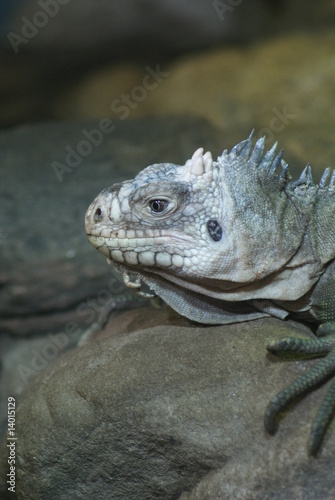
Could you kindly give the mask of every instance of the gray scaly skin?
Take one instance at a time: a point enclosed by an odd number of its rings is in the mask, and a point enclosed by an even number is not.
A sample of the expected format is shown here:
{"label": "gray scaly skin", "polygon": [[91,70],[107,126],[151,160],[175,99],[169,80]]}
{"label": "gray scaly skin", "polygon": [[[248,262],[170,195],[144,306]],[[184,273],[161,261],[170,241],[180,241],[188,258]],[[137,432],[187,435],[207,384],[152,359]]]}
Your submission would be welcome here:
{"label": "gray scaly skin", "polygon": [[[267,348],[270,352],[289,351],[308,353],[325,357],[315,367],[277,395],[269,404],[265,414],[265,427],[271,433],[275,433],[279,415],[294,399],[314,389],[335,374],[335,173],[326,168],[319,185],[314,185],[309,165],[305,168],[298,181],[292,181],[286,164],[282,159],[282,150],[276,155],[276,144],[263,156],[264,138],[258,140],[253,150],[251,136],[238,144],[229,152],[225,150],[215,163],[210,152],[204,153],[200,147],[183,166],[168,163],[154,164],[144,169],[133,180],[114,185],[101,193],[88,208],[86,215],[86,230],[89,241],[122,273],[125,284],[148,296],[140,290],[143,283],[180,314],[200,323],[213,324],[228,324],[270,316],[284,319],[288,316],[318,324],[317,337],[311,340],[288,338],[271,343]],[[334,413],[335,403],[335,381],[313,423],[309,445],[310,454],[316,455]]]}

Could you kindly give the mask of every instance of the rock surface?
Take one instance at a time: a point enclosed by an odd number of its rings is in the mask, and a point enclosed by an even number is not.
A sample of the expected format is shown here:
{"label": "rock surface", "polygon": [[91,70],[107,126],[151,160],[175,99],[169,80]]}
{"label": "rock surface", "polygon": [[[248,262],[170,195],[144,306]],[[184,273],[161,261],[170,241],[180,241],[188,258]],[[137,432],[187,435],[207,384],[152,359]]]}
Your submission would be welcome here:
{"label": "rock surface", "polygon": [[[333,469],[335,433],[329,437],[318,459],[307,458],[306,443],[311,421],[325,388],[309,396],[290,411],[282,421],[276,437],[265,435],[262,419],[265,407],[271,396],[305,370],[307,362],[275,362],[274,356],[266,356],[265,345],[272,339],[292,333],[307,334],[294,327],[273,318],[224,327],[172,326],[165,325],[129,333],[119,332],[116,320],[109,325],[110,337],[65,354],[52,363],[29,384],[21,395],[17,415],[17,493],[21,499],[57,498],[160,499],[203,499],[234,498],[239,499],[330,498],[335,487]],[[4,452],[1,467],[2,494],[5,494],[4,473],[7,466]]]}
{"label": "rock surface", "polygon": [[[334,87],[335,75],[334,55],[335,47],[335,36],[332,32],[320,34],[298,34],[277,38],[245,47],[224,47],[189,56],[169,65],[163,64],[160,68],[168,74],[153,91],[148,91],[145,99],[139,103],[135,89],[141,84],[147,73],[145,67],[141,68],[142,74],[130,76],[129,67],[118,66],[90,76],[64,94],[57,103],[55,113],[61,118],[72,116],[80,118],[90,115],[120,117],[124,112],[120,105],[122,94],[129,95],[133,106],[129,111],[130,118],[148,114],[165,115],[169,113],[178,113],[204,117],[236,143],[253,128],[257,137],[265,134],[268,147],[275,141],[286,148],[287,162],[294,164],[298,158],[304,164],[311,162],[314,169],[322,165],[321,169],[335,162],[335,144],[333,140],[333,131],[335,124]],[[118,84],[123,75],[127,82],[121,92]],[[120,104],[110,109],[116,98]]]}

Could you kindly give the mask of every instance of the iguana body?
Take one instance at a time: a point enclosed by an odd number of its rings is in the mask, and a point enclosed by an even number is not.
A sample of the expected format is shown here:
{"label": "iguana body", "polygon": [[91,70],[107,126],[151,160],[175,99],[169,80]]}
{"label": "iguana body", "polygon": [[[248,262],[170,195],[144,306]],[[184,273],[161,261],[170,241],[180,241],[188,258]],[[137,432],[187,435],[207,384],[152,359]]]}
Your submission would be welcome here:
{"label": "iguana body", "polygon": [[[234,147],[229,153],[226,149],[214,163],[211,154],[199,148],[183,167],[169,163],[157,164],[147,167],[132,180],[117,184],[103,191],[90,206],[86,215],[86,230],[90,243],[112,261],[123,275],[126,285],[140,289],[142,282],[180,314],[201,323],[224,324],[250,320],[271,315],[284,319],[290,314],[298,318],[321,324],[335,320],[335,174],[326,169],[318,186],[314,185],[308,165],[298,181],[292,182],[281,152],[276,156],[276,145],[263,156],[264,139],[259,139],[251,153],[253,139],[249,138]],[[290,400],[319,382],[320,377],[316,376],[307,388],[303,385],[279,394],[267,410],[266,425],[269,431],[275,431],[275,416]],[[332,337],[318,340],[313,352],[322,354],[330,352],[323,362],[335,356],[332,352]],[[297,349],[291,339],[289,344],[273,344],[269,350]],[[313,454],[317,449],[329,420],[328,420],[310,450]],[[335,358],[328,367],[327,377],[335,371]],[[310,349],[304,341],[304,349]]]}

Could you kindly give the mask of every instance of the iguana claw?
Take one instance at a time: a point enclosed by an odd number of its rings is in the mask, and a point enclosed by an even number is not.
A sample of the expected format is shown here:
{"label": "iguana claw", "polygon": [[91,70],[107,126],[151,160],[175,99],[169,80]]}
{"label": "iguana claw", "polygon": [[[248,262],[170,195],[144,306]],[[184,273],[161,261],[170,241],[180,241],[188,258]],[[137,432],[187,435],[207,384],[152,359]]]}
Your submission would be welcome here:
{"label": "iguana claw", "polygon": [[[267,431],[272,435],[276,432],[278,425],[278,420],[280,413],[286,409],[288,405],[300,396],[303,396],[312,390],[314,390],[335,374],[335,334],[324,337],[315,339],[305,339],[290,337],[273,342],[267,346],[267,350],[273,353],[282,352],[295,352],[322,356],[326,356],[307,373],[301,376],[290,385],[278,393],[267,406],[264,417],[264,424]],[[335,381],[334,381],[321,406],[313,423],[308,444],[308,451],[310,455],[316,455],[320,448],[325,434],[334,414],[335,408]]]}

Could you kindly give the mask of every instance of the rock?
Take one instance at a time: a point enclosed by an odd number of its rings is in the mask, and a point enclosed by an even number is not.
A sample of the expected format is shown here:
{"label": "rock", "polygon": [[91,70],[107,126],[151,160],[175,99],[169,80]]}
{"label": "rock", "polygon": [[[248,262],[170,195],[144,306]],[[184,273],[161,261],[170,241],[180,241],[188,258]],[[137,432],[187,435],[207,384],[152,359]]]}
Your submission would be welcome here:
{"label": "rock", "polygon": [[[204,117],[237,140],[237,135],[246,135],[250,129],[254,128],[257,137],[265,134],[268,147],[275,141],[295,155],[288,158],[289,163],[294,163],[294,159],[299,159],[304,164],[311,162],[312,166],[324,168],[335,161],[335,147],[331,132],[335,123],[335,115],[333,103],[333,83],[335,76],[335,68],[332,63],[335,46],[335,36],[332,32],[314,36],[300,35],[288,36],[261,43],[247,49],[223,49],[191,57],[169,68],[170,76],[150,96],[143,104],[142,111],[146,112],[146,106],[163,115],[167,112],[181,112]],[[326,148],[320,145],[324,143],[329,144]]]}
{"label": "rock", "polygon": [[[19,498],[84,498],[171,499],[180,497],[187,500],[200,499],[235,498],[239,499],[274,498],[331,498],[335,485],[333,469],[335,434],[330,435],[317,460],[306,457],[306,443],[311,421],[325,388],[310,395],[287,413],[276,436],[271,438],[264,432],[262,419],[266,404],[276,391],[289,383],[305,370],[306,362],[276,362],[274,356],[266,356],[265,345],[272,339],[294,333],[304,336],[308,334],[295,326],[272,318],[222,327],[176,326],[157,326],[150,329],[115,335],[116,322],[113,328],[109,325],[110,337],[65,354],[49,365],[26,387],[20,398],[17,413],[17,490]],[[7,453],[2,453],[0,481],[2,495],[6,490]]]}
{"label": "rock", "polygon": [[[99,118],[107,116],[111,116],[111,106],[114,101],[124,94],[127,94],[142,82],[145,72],[141,66],[137,66],[129,63],[120,63],[110,68],[105,68],[98,71],[96,70],[82,78],[76,85],[68,87],[61,92],[55,103],[54,116],[63,120],[73,119],[74,116],[76,119],[95,118]],[[134,119],[135,111],[139,117],[141,114],[141,105],[136,109],[131,109],[130,112]]]}
{"label": "rock", "polygon": [[[121,103],[125,94],[133,105],[128,116],[133,117],[153,114],[165,116],[168,112],[202,116],[222,131],[223,135],[236,143],[255,129],[255,137],[265,135],[268,148],[276,141],[285,149],[285,156],[296,176],[309,161],[318,179],[325,167],[335,164],[335,146],[332,132],[335,125],[335,108],[333,104],[333,83],[335,76],[333,57],[335,49],[335,34],[326,32],[322,34],[296,34],[277,38],[246,47],[225,47],[186,57],[175,63],[160,66],[167,75],[154,90],[146,92],[145,100],[139,100],[138,89],[148,72],[144,67],[130,90],[131,80],[121,92],[117,82],[129,75],[129,68],[120,66],[101,72],[82,81],[80,85],[68,90],[57,103],[55,113],[60,117],[69,117],[69,112],[76,117],[84,117],[94,112],[96,116],[122,116],[124,109]],[[116,98],[118,104],[111,107]],[[98,94],[94,100],[94,93]]]}
{"label": "rock", "polygon": [[[121,54],[129,54],[130,45],[138,51],[141,45],[154,52],[159,48],[166,53],[202,47],[225,40],[245,40],[258,33],[257,29],[265,33],[267,15],[272,13],[261,0],[252,0],[246,3],[236,1],[234,6],[229,5],[225,8],[220,8],[223,2],[209,3],[204,0],[199,0],[196,5],[190,0],[183,0],[182,4],[176,0],[161,0],[158,4],[152,0],[115,0],[112,5],[106,0],[93,1],[87,0],[84,4],[78,0],[41,0],[37,3],[30,0],[19,4],[8,13],[5,19],[7,24],[7,37],[14,49],[21,50],[27,45],[42,52],[48,50],[57,51],[65,57],[67,51],[71,53],[75,51],[78,57],[90,57],[100,49],[117,57]],[[74,31],[73,19],[77,19]],[[8,37],[8,32],[16,34]],[[26,40],[18,40],[19,35]]]}

